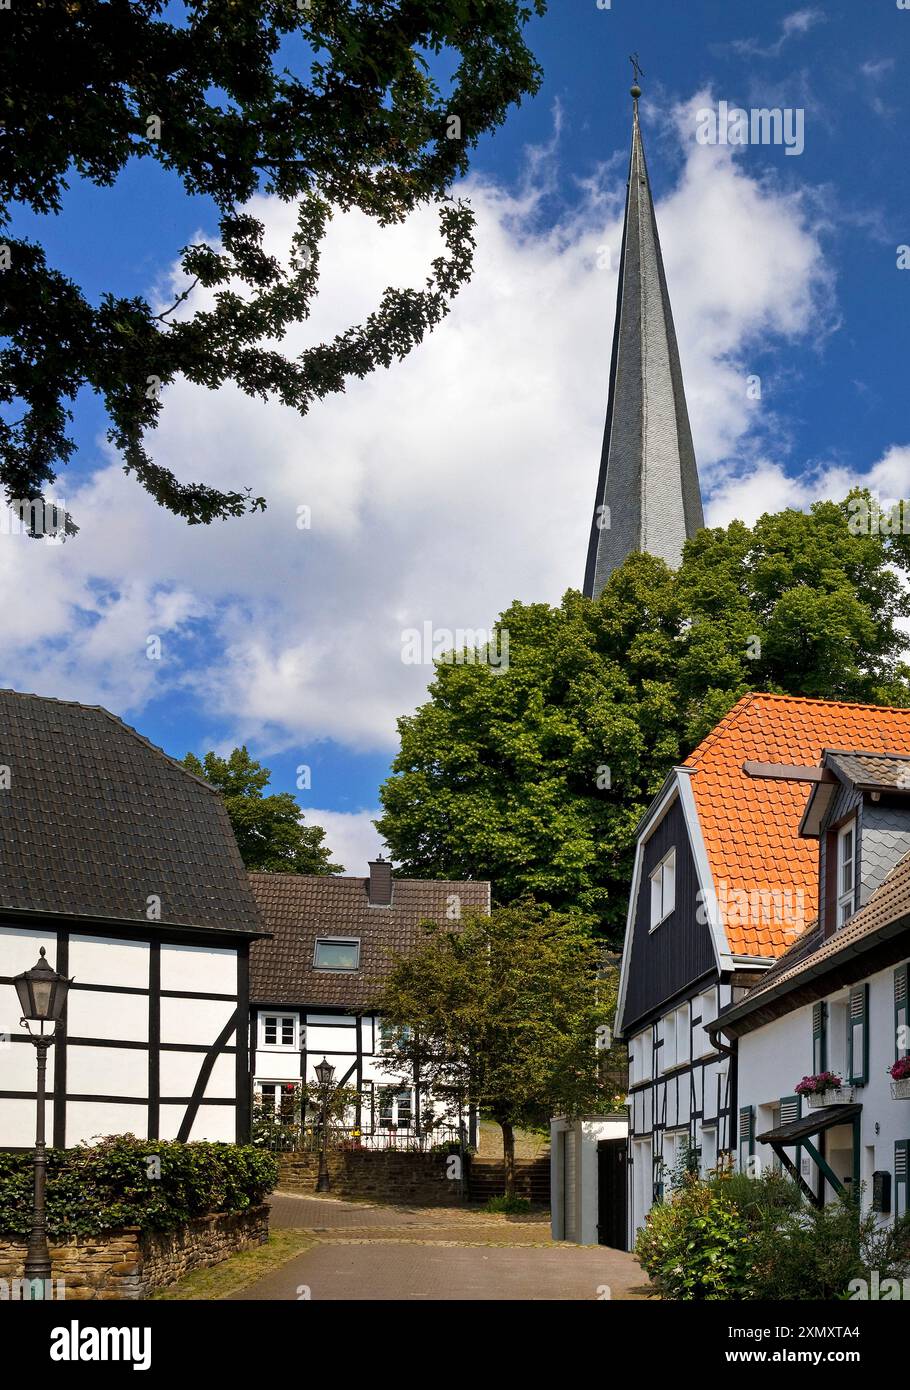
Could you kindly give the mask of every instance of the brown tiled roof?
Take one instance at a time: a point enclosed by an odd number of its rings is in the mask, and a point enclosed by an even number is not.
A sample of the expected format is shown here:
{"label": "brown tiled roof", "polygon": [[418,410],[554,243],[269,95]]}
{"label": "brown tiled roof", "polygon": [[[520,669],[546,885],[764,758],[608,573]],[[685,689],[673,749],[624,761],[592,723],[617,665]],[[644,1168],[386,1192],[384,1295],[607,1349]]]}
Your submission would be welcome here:
{"label": "brown tiled roof", "polygon": [[[392,906],[371,906],[368,897],[368,878],[251,873],[249,879],[272,939],[255,943],[251,950],[251,998],[254,1002],[313,1007],[338,1007],[354,1010],[368,1006],[391,967],[390,953],[408,954],[423,938],[421,924],[428,920],[451,926],[446,914],[453,895],[459,896],[463,915],[490,910],[490,882],[394,879]],[[323,936],[360,938],[360,968],[355,972],[328,972],[312,968],[316,938]]]}
{"label": "brown tiled roof", "polygon": [[877,942],[878,934],[888,928],[905,935],[904,947],[910,955],[910,852],[899,862],[862,908],[831,936],[821,939],[816,923],[795,943],[788,955],[777,962],[747,994],[723,1014],[747,1013],[754,1007],[760,1007],[769,996],[798,988],[807,976],[846,953],[856,958]]}
{"label": "brown tiled roof", "polygon": [[0,764],[9,767],[10,788],[0,790],[0,909],[100,919],[116,919],[148,925],[148,897],[159,896],[161,923],[251,933],[264,931],[224,805],[214,790],[105,709],[4,690],[0,692]]}

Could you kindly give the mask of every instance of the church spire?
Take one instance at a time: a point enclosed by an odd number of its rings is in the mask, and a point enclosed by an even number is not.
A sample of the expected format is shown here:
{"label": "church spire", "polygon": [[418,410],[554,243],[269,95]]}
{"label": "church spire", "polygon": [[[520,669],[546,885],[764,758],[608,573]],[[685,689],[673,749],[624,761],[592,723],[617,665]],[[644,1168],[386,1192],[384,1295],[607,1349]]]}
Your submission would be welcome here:
{"label": "church spire", "polygon": [[677,567],[685,540],[705,524],[676,339],[639,124],[640,68],[634,58],[632,142],[613,341],[607,415],[583,592],[590,597],[599,597],[611,572],[633,551],[646,551]]}

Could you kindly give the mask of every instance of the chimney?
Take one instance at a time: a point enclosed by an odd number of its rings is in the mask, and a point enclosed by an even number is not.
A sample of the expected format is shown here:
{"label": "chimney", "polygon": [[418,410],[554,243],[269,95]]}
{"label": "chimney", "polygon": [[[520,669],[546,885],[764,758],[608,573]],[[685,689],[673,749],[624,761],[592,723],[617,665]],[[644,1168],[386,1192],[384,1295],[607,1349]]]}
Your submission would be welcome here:
{"label": "chimney", "polygon": [[376,861],[369,861],[370,874],[368,888],[369,902],[371,906],[390,906],[392,901],[392,888],[393,884],[391,863],[380,856]]}

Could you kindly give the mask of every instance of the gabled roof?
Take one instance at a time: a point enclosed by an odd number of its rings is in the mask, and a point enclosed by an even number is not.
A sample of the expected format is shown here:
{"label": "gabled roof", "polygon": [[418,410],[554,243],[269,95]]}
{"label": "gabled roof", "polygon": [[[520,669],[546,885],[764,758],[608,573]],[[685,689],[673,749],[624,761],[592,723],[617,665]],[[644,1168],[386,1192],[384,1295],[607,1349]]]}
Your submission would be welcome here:
{"label": "gabled roof", "polygon": [[[448,914],[454,898],[459,899],[462,914],[490,911],[490,884],[486,881],[456,881],[393,879],[393,897],[391,906],[371,906],[368,894],[369,878],[250,873],[250,884],[273,939],[257,943],[251,948],[251,1001],[301,1007],[355,1010],[367,1007],[391,968],[393,953],[407,954],[423,941],[422,923],[432,921],[448,927],[458,927]],[[351,937],[360,940],[360,969],[352,972],[328,972],[312,967],[317,937]]]}
{"label": "gabled roof", "polygon": [[160,898],[160,923],[261,935],[263,928],[225,807],[217,792],[104,708],[4,690],[0,692],[0,764],[9,768],[10,786],[0,790],[0,914],[30,913],[149,925],[149,897]]}
{"label": "gabled roof", "polygon": [[692,771],[691,786],[714,886],[719,897],[737,892],[755,900],[770,892],[788,894],[788,922],[758,920],[755,914],[733,914],[726,927],[729,947],[734,956],[775,958],[783,954],[817,912],[817,843],[799,837],[799,827],[810,787],[803,781],[755,779],[743,772],[744,761],[816,766],[826,748],[878,749],[891,754],[910,756],[910,710],[760,693],[745,695],[685,761]]}
{"label": "gabled roof", "polygon": [[[751,1014],[775,1004],[774,1013],[781,1014],[805,1002],[802,996],[788,1004],[787,998],[815,981],[814,994],[820,998],[831,989],[830,980],[826,985],[825,977],[830,971],[847,969],[854,979],[860,979],[870,972],[862,957],[885,942],[893,942],[897,958],[910,954],[910,856],[909,852],[899,862],[862,908],[831,936],[821,939],[816,930],[806,934],[806,948],[780,961],[741,999],[721,1012],[717,1023],[722,1026],[726,1022],[737,1024]],[[737,1034],[749,1030],[746,1025],[736,1027]]]}
{"label": "gabled roof", "polygon": [[826,763],[834,768],[856,788],[861,790],[900,791],[910,792],[910,754],[888,754],[832,751],[827,752]]}

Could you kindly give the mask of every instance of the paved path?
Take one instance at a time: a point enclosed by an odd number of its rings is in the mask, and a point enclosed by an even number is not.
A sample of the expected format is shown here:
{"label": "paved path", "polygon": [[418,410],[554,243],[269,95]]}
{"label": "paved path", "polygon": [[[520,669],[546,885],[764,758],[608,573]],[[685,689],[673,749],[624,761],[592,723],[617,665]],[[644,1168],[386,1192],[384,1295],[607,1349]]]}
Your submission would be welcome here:
{"label": "paved path", "polygon": [[312,1231],[315,1245],[231,1298],[235,1300],[531,1300],[563,1300],[632,1299],[642,1297],[645,1278],[631,1255],[604,1247],[586,1247],[550,1240],[549,1223],[539,1213],[511,1218],[470,1209],[392,1207],[277,1194],[272,1202],[272,1226]]}

